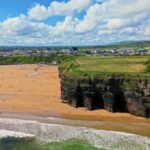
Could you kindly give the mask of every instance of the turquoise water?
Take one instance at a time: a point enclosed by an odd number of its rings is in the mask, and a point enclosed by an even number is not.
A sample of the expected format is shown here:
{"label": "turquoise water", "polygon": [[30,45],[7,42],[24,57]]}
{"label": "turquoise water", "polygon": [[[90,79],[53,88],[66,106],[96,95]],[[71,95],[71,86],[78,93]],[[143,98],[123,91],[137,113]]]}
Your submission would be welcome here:
{"label": "turquoise water", "polygon": [[9,138],[5,138],[0,140],[0,150],[108,150],[105,148],[98,148],[91,145],[86,142],[82,141],[75,140],[71,140],[63,142],[56,142],[49,144],[41,145],[37,144],[34,140],[24,139]]}

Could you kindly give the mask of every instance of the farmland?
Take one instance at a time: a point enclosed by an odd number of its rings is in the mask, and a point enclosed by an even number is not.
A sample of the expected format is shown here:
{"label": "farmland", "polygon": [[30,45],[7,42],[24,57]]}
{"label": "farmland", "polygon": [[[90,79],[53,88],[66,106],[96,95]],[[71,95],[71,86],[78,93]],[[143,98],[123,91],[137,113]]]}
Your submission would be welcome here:
{"label": "farmland", "polygon": [[65,60],[60,66],[64,68],[66,68],[66,72],[71,75],[97,75],[101,74],[106,75],[115,75],[120,74],[124,76],[125,75],[149,75],[149,74],[147,70],[148,63],[147,63],[150,58],[149,56],[130,56],[122,57],[106,57],[92,56],[94,57],[88,56],[77,56],[79,57],[75,57],[68,59]]}

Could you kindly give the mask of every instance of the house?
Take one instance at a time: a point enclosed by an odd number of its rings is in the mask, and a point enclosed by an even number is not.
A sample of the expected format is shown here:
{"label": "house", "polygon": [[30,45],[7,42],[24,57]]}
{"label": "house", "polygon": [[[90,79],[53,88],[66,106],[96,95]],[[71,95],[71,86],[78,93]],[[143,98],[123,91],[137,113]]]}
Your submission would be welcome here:
{"label": "house", "polygon": [[57,65],[59,63],[56,61],[52,61],[52,65]]}

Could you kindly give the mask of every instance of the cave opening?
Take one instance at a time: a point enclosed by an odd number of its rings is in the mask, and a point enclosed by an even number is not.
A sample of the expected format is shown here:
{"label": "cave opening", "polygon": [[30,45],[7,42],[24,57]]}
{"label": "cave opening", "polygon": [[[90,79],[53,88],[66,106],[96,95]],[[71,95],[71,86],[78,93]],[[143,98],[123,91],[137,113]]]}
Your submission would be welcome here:
{"label": "cave opening", "polygon": [[94,97],[94,101],[93,106],[94,104],[93,108],[96,109],[103,109],[104,107],[104,103],[103,98],[101,93],[97,92],[96,91]]}
{"label": "cave opening", "polygon": [[127,112],[126,103],[124,96],[124,93],[121,91],[116,91],[118,92],[114,93],[114,111],[117,112]]}
{"label": "cave opening", "polygon": [[99,92],[93,91],[95,92],[91,91],[86,91],[88,92],[84,92],[83,103],[84,103],[84,107],[90,110],[93,110],[100,109],[104,108],[104,103],[102,97],[102,96]]}
{"label": "cave opening", "polygon": [[80,86],[78,86],[76,92],[76,94],[74,95],[76,95],[77,107],[83,107],[84,105],[83,99],[83,95],[82,92],[83,94],[82,89]]}
{"label": "cave opening", "polygon": [[150,108],[146,108],[145,111],[145,116],[146,118],[150,118]]}
{"label": "cave opening", "polygon": [[77,107],[83,107],[84,106],[83,99],[81,95],[78,95],[77,100]]}

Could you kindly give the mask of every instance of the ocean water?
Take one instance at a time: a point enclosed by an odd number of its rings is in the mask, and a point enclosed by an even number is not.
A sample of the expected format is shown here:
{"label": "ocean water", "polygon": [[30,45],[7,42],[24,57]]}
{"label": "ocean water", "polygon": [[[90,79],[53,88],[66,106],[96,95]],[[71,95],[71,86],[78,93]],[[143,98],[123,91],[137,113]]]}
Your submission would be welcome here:
{"label": "ocean water", "polygon": [[55,142],[48,144],[37,144],[34,140],[30,139],[26,139],[20,138],[22,139],[12,138],[2,138],[4,139],[0,139],[0,150],[109,150],[105,148],[99,148],[91,145],[84,141],[74,140],[70,140],[63,142]]}

